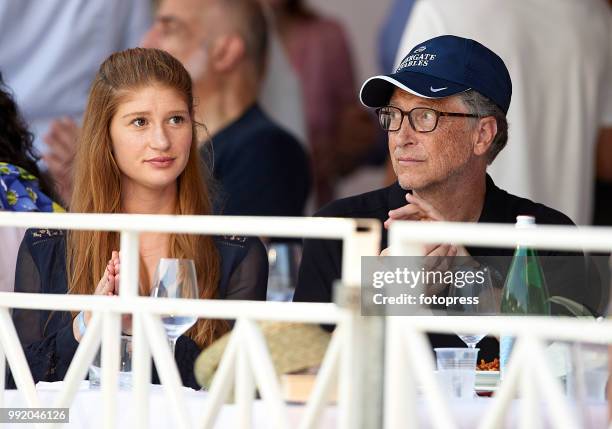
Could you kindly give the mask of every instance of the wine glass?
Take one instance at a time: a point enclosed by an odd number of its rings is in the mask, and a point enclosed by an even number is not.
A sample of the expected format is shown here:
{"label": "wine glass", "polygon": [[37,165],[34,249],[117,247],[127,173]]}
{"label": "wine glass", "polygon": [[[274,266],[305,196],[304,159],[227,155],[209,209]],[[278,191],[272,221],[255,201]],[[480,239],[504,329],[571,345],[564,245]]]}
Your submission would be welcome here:
{"label": "wine glass", "polygon": [[[492,286],[490,271],[487,267],[477,269],[482,273],[482,284],[475,283],[469,284],[459,287],[455,285],[450,285],[447,296],[457,298],[454,304],[448,306],[449,312],[466,316],[493,315],[498,312],[499,304],[499,295]],[[486,336],[486,332],[473,332],[457,334],[467,346],[469,348],[475,348],[478,343]],[[464,303],[457,302],[464,297]],[[475,298],[478,298],[478,303],[474,303]]]}
{"label": "wine glass", "polygon": [[[199,295],[198,290],[197,279],[194,261],[190,259],[183,259],[161,258],[156,269],[151,296],[158,298],[174,298],[197,299]],[[195,324],[197,317],[193,316],[177,316],[171,315],[162,315],[162,321],[167,334],[173,357],[174,355],[177,338]]]}
{"label": "wine glass", "polygon": [[268,245],[268,255],[269,269],[267,289],[267,301],[291,301],[296,287],[298,270],[301,257],[301,246],[297,243],[285,243],[273,242]]}

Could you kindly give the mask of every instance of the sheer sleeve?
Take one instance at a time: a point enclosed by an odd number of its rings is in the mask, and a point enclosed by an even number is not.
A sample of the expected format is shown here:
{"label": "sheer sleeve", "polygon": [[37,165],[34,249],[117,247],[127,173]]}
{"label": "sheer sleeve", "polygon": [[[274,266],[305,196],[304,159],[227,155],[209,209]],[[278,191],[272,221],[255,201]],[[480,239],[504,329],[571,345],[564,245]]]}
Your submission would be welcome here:
{"label": "sheer sleeve", "polygon": [[266,250],[261,241],[257,237],[249,240],[249,246],[245,256],[232,272],[228,284],[225,299],[238,300],[253,300],[266,301],[268,270],[268,262]]}
{"label": "sheer sleeve", "polygon": [[[69,312],[52,312],[44,310],[32,310],[14,309],[12,318],[35,382],[42,381],[57,381],[63,379],[78,345],[72,330],[72,319]],[[28,230],[19,248],[15,278],[15,292],[26,293],[66,293],[64,248],[63,235],[55,231],[46,230],[34,232]],[[7,387],[15,387],[10,371],[7,378]]]}
{"label": "sheer sleeve", "polygon": [[[41,293],[41,284],[39,271],[33,259],[25,240],[23,240],[19,248],[17,259],[15,277],[15,292],[26,293]],[[12,318],[20,340],[22,344],[29,344],[42,339],[41,316],[41,311],[18,309],[13,309]]]}

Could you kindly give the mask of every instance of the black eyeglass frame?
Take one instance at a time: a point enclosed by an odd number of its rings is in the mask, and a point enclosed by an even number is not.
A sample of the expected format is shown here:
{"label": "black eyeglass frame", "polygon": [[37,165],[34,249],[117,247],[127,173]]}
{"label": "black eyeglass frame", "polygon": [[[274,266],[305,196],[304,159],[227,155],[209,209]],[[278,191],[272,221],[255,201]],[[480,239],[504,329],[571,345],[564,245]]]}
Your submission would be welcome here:
{"label": "black eyeglass frame", "polygon": [[[459,117],[480,118],[483,117],[475,114],[451,112],[443,112],[432,108],[424,107],[416,107],[407,112],[395,106],[387,105],[375,109],[379,122],[384,131],[388,131],[392,132],[400,130],[403,123],[403,119],[407,116],[412,129],[417,132],[424,133],[433,132],[437,127],[440,116]],[[432,129],[427,131],[421,131],[416,129],[412,117],[412,113],[417,110],[428,110],[434,112],[436,116],[436,120]],[[394,109],[400,112],[401,116],[399,124],[396,129],[383,129],[380,119],[380,112],[384,109],[390,109],[388,108]]]}

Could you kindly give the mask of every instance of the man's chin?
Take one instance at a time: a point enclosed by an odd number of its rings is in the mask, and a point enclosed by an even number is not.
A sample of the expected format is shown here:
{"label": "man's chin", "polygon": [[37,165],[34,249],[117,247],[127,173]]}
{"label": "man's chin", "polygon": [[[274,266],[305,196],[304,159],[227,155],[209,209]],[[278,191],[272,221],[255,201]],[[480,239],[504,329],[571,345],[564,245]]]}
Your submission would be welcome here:
{"label": "man's chin", "polygon": [[416,178],[410,177],[405,177],[399,176],[398,179],[399,184],[402,189],[407,190],[412,190],[421,188],[425,186],[426,186],[426,184],[424,180],[420,180]]}

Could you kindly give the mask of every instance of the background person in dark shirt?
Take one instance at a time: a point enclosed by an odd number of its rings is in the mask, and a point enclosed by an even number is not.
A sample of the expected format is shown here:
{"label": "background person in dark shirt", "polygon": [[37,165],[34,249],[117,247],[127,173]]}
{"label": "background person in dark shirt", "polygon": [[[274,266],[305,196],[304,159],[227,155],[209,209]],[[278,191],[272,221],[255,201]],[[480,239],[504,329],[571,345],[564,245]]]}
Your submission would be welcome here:
{"label": "background person in dark shirt", "polygon": [[[498,188],[486,173],[487,167],[506,144],[508,126],[505,118],[511,99],[511,81],[504,63],[496,54],[475,41],[452,36],[441,36],[419,44],[412,49],[395,74],[370,78],[362,87],[361,100],[366,106],[377,107],[381,126],[388,132],[390,154],[398,182],[386,188],[337,201],[323,208],[317,215],[331,217],[376,218],[384,222],[381,248],[387,248],[386,228],[394,219],[496,223],[515,223],[517,215],[533,215],[540,224],[574,224],[567,216],[546,206],[510,194]],[[341,276],[341,245],[338,241],[320,240],[306,240],[294,301],[326,302],[332,300],[332,283]],[[442,243],[427,247],[427,256],[512,256],[513,249],[468,248]],[[562,294],[583,303],[588,303],[590,308],[599,307],[602,300],[599,290],[584,290],[574,285],[574,290],[555,291],[558,282],[551,282],[551,295]],[[454,336],[430,335],[435,346],[463,346],[461,340]],[[487,339],[480,343],[481,357],[488,359],[498,354],[495,339]],[[539,252],[550,256],[556,252]]]}
{"label": "background person in dark shirt", "polygon": [[[302,215],[310,187],[310,172],[308,156],[297,140],[270,120],[256,103],[264,75],[268,45],[268,34],[265,17],[258,2],[254,0],[165,0],[160,4],[155,23],[143,40],[143,46],[164,49],[181,61],[192,77],[196,99],[196,121],[205,124],[213,145],[203,144],[201,148],[202,159],[210,164],[214,176],[220,183],[219,195],[215,205],[218,212],[231,215],[258,215],[297,216]],[[209,141],[207,133],[203,131],[199,137],[201,142]]]}

